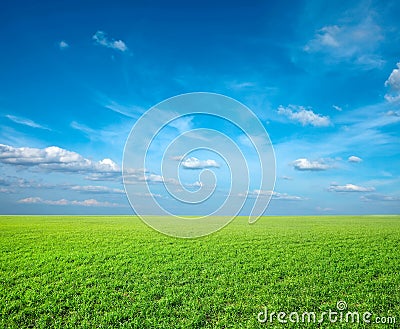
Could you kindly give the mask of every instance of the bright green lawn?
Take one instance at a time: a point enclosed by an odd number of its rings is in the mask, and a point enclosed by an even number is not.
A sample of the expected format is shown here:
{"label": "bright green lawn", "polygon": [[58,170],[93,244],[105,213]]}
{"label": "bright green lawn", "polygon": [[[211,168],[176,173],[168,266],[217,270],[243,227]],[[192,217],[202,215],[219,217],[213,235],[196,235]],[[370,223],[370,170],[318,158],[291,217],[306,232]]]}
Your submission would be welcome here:
{"label": "bright green lawn", "polygon": [[[74,328],[78,327],[97,328],[119,327],[130,328],[205,328],[312,327],[317,328],[319,324],[279,324],[277,320],[272,324],[258,324],[257,315],[265,306],[271,311],[299,312],[336,310],[336,301],[346,301],[350,311],[371,312],[376,316],[396,316],[396,325],[359,325],[358,328],[399,328],[400,318],[400,216],[292,217],[264,217],[254,225],[248,225],[245,219],[239,218],[219,232],[204,238],[186,240],[167,237],[148,228],[137,217],[122,217],[0,216],[0,326],[7,328]],[[335,327],[327,321],[318,327]],[[337,327],[358,327],[343,323]]]}

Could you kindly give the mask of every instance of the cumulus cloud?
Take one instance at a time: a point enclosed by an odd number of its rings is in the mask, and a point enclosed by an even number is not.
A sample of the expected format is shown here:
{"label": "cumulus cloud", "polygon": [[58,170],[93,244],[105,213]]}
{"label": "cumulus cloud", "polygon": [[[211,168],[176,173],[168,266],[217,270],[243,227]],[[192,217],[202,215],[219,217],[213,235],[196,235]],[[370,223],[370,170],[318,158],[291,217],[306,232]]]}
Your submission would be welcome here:
{"label": "cumulus cloud", "polygon": [[395,101],[400,100],[400,62],[396,64],[397,68],[392,70],[391,74],[385,82],[385,86],[390,88],[389,92],[385,95],[385,99],[391,102]]}
{"label": "cumulus cloud", "polygon": [[176,185],[179,185],[179,183],[176,179],[170,178],[166,178],[161,175],[155,174],[149,174],[147,175],[146,175],[139,177],[139,181],[144,181],[152,183],[164,183]]}
{"label": "cumulus cloud", "polygon": [[54,146],[48,147],[43,149],[26,147],[17,148],[9,145],[0,144],[0,163],[30,167],[36,167],[44,170],[95,174],[100,178],[103,174],[106,177],[115,177],[120,176],[121,170],[117,164],[110,159],[106,158],[97,162],[90,160],[75,152],[70,151]]}
{"label": "cumulus cloud", "polygon": [[43,199],[39,197],[30,197],[19,200],[18,203],[23,204],[41,204],[59,206],[65,206],[72,205],[76,206],[95,207],[125,207],[125,205],[114,203],[97,201],[96,199],[89,199],[80,201],[76,200],[58,199],[60,200],[49,200]]}
{"label": "cumulus cloud", "polygon": [[215,168],[219,168],[219,164],[214,160],[209,159],[207,160],[200,160],[194,157],[190,157],[181,162],[182,167],[186,169],[199,169],[210,168],[214,167]]}
{"label": "cumulus cloud", "polygon": [[350,156],[348,159],[349,162],[358,163],[363,161],[362,159],[356,156]]}
{"label": "cumulus cloud", "polygon": [[274,191],[266,190],[260,190],[256,189],[252,191],[248,191],[247,193],[240,193],[239,196],[241,197],[245,196],[246,197],[252,198],[265,197],[270,197],[275,200],[295,201],[299,201],[306,200],[305,198],[298,196],[290,195],[286,193],[282,193]]}
{"label": "cumulus cloud", "polygon": [[287,107],[279,106],[278,110],[278,114],[285,116],[291,120],[300,123],[304,126],[310,125],[317,127],[324,127],[332,125],[330,119],[328,116],[322,116],[313,112],[311,109],[306,109],[305,107],[301,106],[290,105]]}
{"label": "cumulus cloud", "polygon": [[92,38],[95,42],[96,44],[109,48],[118,50],[122,52],[127,52],[128,48],[125,43],[121,40],[117,40],[111,39],[108,38],[105,32],[101,31],[97,31],[93,36]]}
{"label": "cumulus cloud", "polygon": [[51,130],[50,128],[46,127],[35,122],[29,119],[16,116],[7,114],[9,115],[5,115],[7,118],[15,123],[27,126],[33,128],[35,128],[47,130]]}
{"label": "cumulus cloud", "polygon": [[66,41],[62,40],[58,43],[59,48],[62,50],[69,48],[69,45]]}
{"label": "cumulus cloud", "polygon": [[331,168],[331,165],[327,164],[323,159],[312,161],[309,160],[305,158],[301,158],[296,160],[292,163],[293,167],[297,170],[304,171],[321,171],[326,170]]}
{"label": "cumulus cloud", "polygon": [[344,63],[348,63],[362,67],[366,69],[378,68],[382,67],[385,62],[377,52],[378,47],[383,40],[383,35],[382,30],[378,24],[376,24],[371,15],[367,15],[354,24],[331,25],[325,26],[316,31],[314,38],[307,42],[303,50],[310,55],[315,54],[323,57],[328,64]]}
{"label": "cumulus cloud", "polygon": [[329,191],[338,192],[370,192],[375,190],[375,188],[371,187],[357,186],[359,185],[349,184],[341,185],[331,184],[331,185],[328,189]]}
{"label": "cumulus cloud", "polygon": [[361,196],[361,200],[366,202],[383,201],[387,201],[389,202],[394,201],[399,202],[400,200],[400,196],[396,196],[379,194],[368,194],[370,195]]}

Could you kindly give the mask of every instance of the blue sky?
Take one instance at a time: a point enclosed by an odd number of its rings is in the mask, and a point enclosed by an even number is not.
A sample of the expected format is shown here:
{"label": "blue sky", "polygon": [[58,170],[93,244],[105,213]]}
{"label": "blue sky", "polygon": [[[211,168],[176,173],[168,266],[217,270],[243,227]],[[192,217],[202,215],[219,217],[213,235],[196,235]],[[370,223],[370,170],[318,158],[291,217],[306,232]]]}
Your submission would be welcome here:
{"label": "blue sky", "polygon": [[[184,93],[201,92],[220,93],[240,101],[258,116],[268,133],[274,147],[276,160],[276,184],[266,215],[339,214],[369,214],[400,213],[400,30],[398,1],[238,1],[234,2],[188,1],[66,1],[1,1],[0,8],[0,165],[0,208],[2,214],[132,214],[120,176],[124,145],[132,127],[146,110],[167,98]],[[208,152],[197,152],[186,156],[187,163],[181,163],[182,179],[187,186],[198,187],[200,167],[207,167],[221,177],[215,189],[222,196],[228,190],[227,169],[221,158]],[[165,197],[162,187],[171,178],[162,176],[157,162],[164,151],[161,141],[149,160],[143,180],[152,181],[152,193],[161,199]],[[200,118],[186,117],[168,128],[175,133],[202,127],[219,127],[219,123]],[[145,205],[151,195],[139,195]],[[229,134],[234,139],[240,136],[233,129]],[[251,188],[246,193],[255,193]]]}

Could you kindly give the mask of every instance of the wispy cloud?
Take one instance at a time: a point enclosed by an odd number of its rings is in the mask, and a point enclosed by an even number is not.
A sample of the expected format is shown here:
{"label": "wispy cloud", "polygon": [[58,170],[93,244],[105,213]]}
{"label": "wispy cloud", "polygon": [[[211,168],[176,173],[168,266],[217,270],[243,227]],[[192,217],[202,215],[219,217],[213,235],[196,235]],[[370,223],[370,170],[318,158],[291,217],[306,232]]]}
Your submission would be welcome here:
{"label": "wispy cloud", "polygon": [[0,186],[11,186],[14,188],[24,188],[22,189],[31,188],[37,189],[42,188],[53,188],[57,185],[40,182],[39,182],[33,179],[27,179],[22,177],[10,176],[5,176],[4,178],[0,179]]}
{"label": "wispy cloud", "polygon": [[286,193],[282,193],[274,191],[260,190],[255,189],[257,190],[248,191],[247,193],[239,193],[240,198],[241,197],[245,196],[246,197],[253,198],[266,197],[270,197],[275,200],[294,201],[302,201],[307,199],[299,196],[291,195],[290,195]]}
{"label": "wispy cloud", "polygon": [[329,191],[338,192],[370,192],[375,190],[375,188],[373,187],[368,187],[360,186],[352,184],[348,184],[342,185],[331,184],[331,185],[328,189]]}
{"label": "wispy cloud", "polygon": [[386,116],[396,117],[399,118],[400,116],[400,111],[395,111],[391,110],[387,112],[386,111]]}
{"label": "wispy cloud", "polygon": [[316,209],[317,211],[322,212],[329,212],[334,210],[333,208],[327,207],[323,207],[317,206]]}
{"label": "wispy cloud", "polygon": [[115,100],[103,93],[95,90],[94,95],[94,101],[105,108],[119,114],[136,120],[147,110],[137,105],[129,104],[123,104],[119,101]]}
{"label": "wispy cloud", "polygon": [[96,185],[82,185],[84,186],[79,185],[75,185],[73,186],[69,186],[66,188],[73,191],[77,191],[87,193],[109,194],[125,194],[125,192],[123,189],[111,188],[106,186]]}
{"label": "wispy cloud", "polygon": [[137,192],[139,193],[135,193],[133,194],[137,197],[150,198],[148,197],[155,198],[162,198],[164,197],[160,194],[154,193],[141,193]]}
{"label": "wispy cloud", "polygon": [[341,107],[337,105],[332,105],[332,107],[336,110],[340,112],[343,110],[342,107]]}
{"label": "wispy cloud", "polygon": [[140,108],[135,106],[128,106],[122,105],[114,101],[110,100],[108,102],[104,104],[104,107],[115,112],[125,116],[131,118],[137,119],[140,116],[136,113],[142,113],[143,109]]}
{"label": "wispy cloud", "polygon": [[180,155],[176,156],[172,156],[170,159],[174,161],[180,161],[184,159],[184,156],[183,155]]}
{"label": "wispy cloud", "polygon": [[278,114],[285,116],[291,120],[300,123],[304,126],[310,125],[317,127],[323,127],[330,126],[331,122],[328,116],[324,116],[314,113],[311,109],[307,109],[302,106],[290,105],[287,107],[279,106],[278,110]]}
{"label": "wispy cloud", "polygon": [[[374,20],[370,13],[353,23],[330,25],[324,26],[317,31],[313,39],[309,40],[303,49],[306,53],[311,54],[322,55],[325,62],[329,64],[346,63],[350,63],[366,69],[377,68],[382,67],[385,62],[377,50],[384,38],[382,29]],[[354,21],[354,17],[353,19],[349,21]]]}
{"label": "wispy cloud", "polygon": [[125,43],[121,40],[109,39],[104,31],[97,31],[93,36],[92,38],[95,42],[96,44],[109,48],[118,50],[122,52],[124,52],[128,51],[128,48]]}
{"label": "wispy cloud", "polygon": [[183,116],[185,117],[180,117],[170,122],[169,125],[174,128],[178,130],[179,133],[183,133],[192,129],[193,125],[193,117],[191,116]]}
{"label": "wispy cloud", "polygon": [[53,200],[49,200],[43,199],[39,197],[27,197],[29,198],[20,199],[17,203],[24,204],[41,204],[59,206],[70,206],[70,205],[74,206],[97,207],[126,207],[126,205],[115,203],[111,203],[107,201],[103,202],[95,199],[88,199],[80,201],[78,200],[69,200],[65,199]]}
{"label": "wispy cloud", "polygon": [[332,168],[332,166],[331,165],[326,163],[326,160],[322,159],[312,161],[305,158],[301,158],[296,160],[292,163],[292,164],[295,169],[301,171],[321,171],[326,170]]}
{"label": "wispy cloud", "polygon": [[125,141],[125,136],[128,135],[131,128],[131,124],[127,122],[120,124],[116,124],[116,125],[103,128],[94,129],[84,124],[74,121],[70,123],[70,127],[82,133],[91,140],[98,141],[102,141],[108,144],[117,142],[123,145]]}
{"label": "wispy cloud", "polygon": [[362,201],[369,202],[381,201],[388,202],[399,202],[400,200],[400,196],[387,195],[381,194],[368,194],[370,195],[365,195],[360,198]]}
{"label": "wispy cloud", "polygon": [[256,84],[254,82],[250,82],[246,81],[244,82],[232,81],[226,84],[229,89],[238,90],[242,90],[251,88],[255,87]]}
{"label": "wispy cloud", "polygon": [[87,136],[91,138],[97,134],[99,132],[83,124],[74,121],[70,123],[71,128],[72,128],[79,131],[83,133]]}
{"label": "wispy cloud", "polygon": [[210,159],[204,160],[198,160],[200,159],[194,157],[190,157],[181,162],[181,166],[186,169],[195,169],[214,168],[219,168],[219,164],[214,160]]}
{"label": "wispy cloud", "polygon": [[37,123],[32,120],[25,118],[8,114],[4,116],[15,123],[27,126],[33,128],[35,128],[47,130],[52,130],[49,128],[44,126]]}

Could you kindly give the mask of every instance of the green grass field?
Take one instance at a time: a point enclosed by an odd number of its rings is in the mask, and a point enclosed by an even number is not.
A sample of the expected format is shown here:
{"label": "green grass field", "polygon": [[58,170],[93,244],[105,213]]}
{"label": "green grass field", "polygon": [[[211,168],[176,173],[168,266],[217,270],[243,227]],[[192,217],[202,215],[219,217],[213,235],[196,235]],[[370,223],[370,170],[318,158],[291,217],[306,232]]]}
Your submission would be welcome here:
{"label": "green grass field", "polygon": [[[107,328],[112,327],[135,328],[325,328],[329,327],[358,328],[399,328],[400,319],[400,216],[274,217],[264,217],[254,225],[248,225],[245,219],[239,218],[219,232],[203,238],[188,240],[167,237],[150,229],[136,217],[124,217],[0,216],[0,326],[6,328]],[[293,323],[281,324],[276,320],[272,323],[259,323],[256,315],[266,307],[270,312],[317,312],[336,310],[337,301],[346,301],[349,311],[370,312],[375,316],[396,318],[396,324],[386,324],[310,323]]]}

